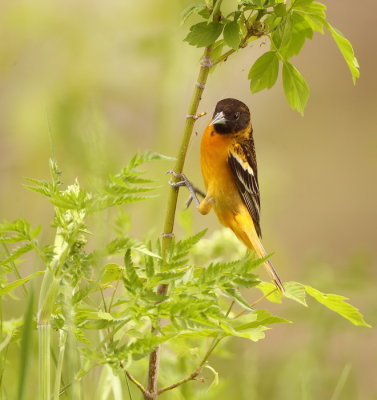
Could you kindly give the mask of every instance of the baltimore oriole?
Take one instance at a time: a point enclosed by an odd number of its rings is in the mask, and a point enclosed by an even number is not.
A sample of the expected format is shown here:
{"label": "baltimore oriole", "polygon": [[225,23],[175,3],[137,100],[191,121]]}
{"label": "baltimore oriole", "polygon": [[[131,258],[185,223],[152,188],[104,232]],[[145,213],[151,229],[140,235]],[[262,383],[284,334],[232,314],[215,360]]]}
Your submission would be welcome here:
{"label": "baltimore oriole", "polygon": [[[200,213],[206,215],[213,208],[221,224],[231,229],[239,239],[250,249],[254,249],[259,258],[264,258],[267,254],[261,242],[260,213],[260,197],[256,157],[250,113],[248,108],[243,102],[229,97],[218,102],[215,109],[212,120],[206,128],[202,137],[200,155],[201,169],[207,193],[200,204],[195,195],[196,190],[182,173],[178,176],[183,180],[173,186],[187,186],[195,200]],[[285,289],[270,261],[266,260],[264,265],[271,278],[282,293]]]}

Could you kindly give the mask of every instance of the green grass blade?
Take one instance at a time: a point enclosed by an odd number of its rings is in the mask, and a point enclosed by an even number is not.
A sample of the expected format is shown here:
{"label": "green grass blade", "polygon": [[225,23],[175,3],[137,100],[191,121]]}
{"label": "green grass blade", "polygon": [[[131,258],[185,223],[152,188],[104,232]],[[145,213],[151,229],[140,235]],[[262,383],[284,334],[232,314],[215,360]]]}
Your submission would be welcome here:
{"label": "green grass blade", "polygon": [[29,368],[29,362],[31,354],[33,347],[33,337],[34,335],[33,324],[34,295],[32,291],[28,301],[27,307],[24,318],[24,322],[22,332],[21,348],[20,365],[17,400],[24,400],[25,398],[26,387]]}

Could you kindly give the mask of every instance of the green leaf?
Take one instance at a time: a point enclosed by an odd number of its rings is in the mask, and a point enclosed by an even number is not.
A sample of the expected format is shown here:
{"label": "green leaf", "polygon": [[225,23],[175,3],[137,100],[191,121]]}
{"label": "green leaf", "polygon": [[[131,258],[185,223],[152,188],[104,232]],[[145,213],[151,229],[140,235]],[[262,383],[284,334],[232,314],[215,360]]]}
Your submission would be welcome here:
{"label": "green leaf", "polygon": [[233,335],[236,336],[241,337],[256,342],[260,340],[265,338],[265,333],[263,332],[269,328],[266,327],[261,325],[257,327],[250,329],[246,331],[239,331],[238,335]]}
{"label": "green leaf", "polygon": [[[257,311],[248,315],[244,317],[244,321],[248,320],[248,322],[245,322],[234,327],[235,330],[239,331],[266,325],[278,323],[290,323],[291,321],[272,315],[266,310],[257,310]],[[239,319],[236,320],[239,321]]]}
{"label": "green leaf", "polygon": [[20,279],[19,279],[1,287],[0,288],[0,296],[3,296],[8,294],[18,287],[24,284],[35,277],[39,275],[44,273],[44,271],[38,271],[24,278]]}
{"label": "green leaf", "polygon": [[306,299],[305,301],[306,295],[305,286],[297,282],[285,282],[284,285],[285,291],[284,295],[288,298],[293,300],[305,306],[307,306]]}
{"label": "green leaf", "polygon": [[360,77],[359,65],[357,60],[355,56],[353,48],[351,44],[343,35],[340,31],[333,27],[329,23],[325,23],[327,28],[331,34],[347,64],[351,73],[353,82],[355,85],[356,79]]}
{"label": "green leaf", "polygon": [[135,155],[131,160],[128,165],[127,164],[126,170],[132,170],[137,167],[146,162],[158,160],[176,160],[174,159],[176,158],[163,155],[162,154],[150,151],[147,151],[141,154],[135,154]]}
{"label": "green leaf", "polygon": [[313,30],[311,26],[308,22],[300,13],[296,12],[292,12],[290,17],[291,21],[291,33],[289,39],[283,47],[278,52],[285,58],[283,59],[288,59],[295,55],[299,54],[307,38],[308,39],[312,39],[313,35]]}
{"label": "green leaf", "polygon": [[226,24],[223,32],[224,38],[225,43],[230,47],[235,50],[237,50],[241,41],[241,37],[240,28],[237,21],[233,21]]}
{"label": "green leaf", "polygon": [[298,111],[303,115],[303,112],[307,102],[309,95],[309,88],[305,80],[298,70],[290,63],[286,60],[283,64],[283,85],[286,98],[290,106],[294,109]]}
{"label": "green leaf", "polygon": [[195,13],[198,13],[206,8],[205,4],[202,2],[195,2],[186,7],[182,12],[181,17],[181,24],[183,25],[190,16]]}
{"label": "green leaf", "polygon": [[202,237],[206,234],[207,230],[208,229],[204,229],[196,234],[183,240],[181,240],[176,243],[173,242],[172,246],[169,249],[169,262],[172,262],[180,260],[187,255],[189,251],[193,246],[199,242]]}
{"label": "green leaf", "polygon": [[279,23],[276,29],[273,33],[271,39],[272,37],[273,50],[275,47],[278,51],[282,48],[290,41],[291,37],[292,25],[291,17],[289,14],[287,17],[281,20],[281,23]]}
{"label": "green leaf", "polygon": [[323,26],[326,20],[326,7],[324,4],[310,0],[297,0],[292,4],[292,9],[300,13],[307,21],[314,31],[317,31],[323,33]]}
{"label": "green leaf", "polygon": [[131,251],[127,250],[124,257],[125,269],[126,276],[125,281],[125,285],[128,290],[132,293],[135,293],[136,290],[141,288],[143,285],[141,280],[137,273],[133,262],[131,256]]}
{"label": "green leaf", "polygon": [[123,277],[123,274],[125,270],[125,268],[116,264],[111,263],[113,264],[108,264],[104,266],[102,272],[101,283],[107,283],[119,280]]}
{"label": "green leaf", "polygon": [[149,256],[155,258],[161,259],[161,257],[157,254],[148,249],[144,244],[140,243],[138,243],[131,247],[131,249],[147,256]]}
{"label": "green leaf", "polygon": [[355,325],[359,326],[372,327],[364,320],[363,316],[357,308],[344,301],[349,299],[343,296],[332,294],[325,294],[314,288],[310,286],[305,285],[306,292],[320,303],[324,305],[328,308],[337,313],[354,324]]}
{"label": "green leaf", "polygon": [[189,33],[184,40],[193,46],[200,47],[205,47],[210,45],[215,42],[220,35],[224,26],[218,22],[214,22],[206,23],[208,22],[203,22],[193,25],[190,29]]}
{"label": "green leaf", "polygon": [[281,303],[282,301],[282,296],[278,290],[277,289],[275,285],[269,282],[262,282],[257,285],[257,288],[261,290],[264,295],[268,295],[266,299],[274,303]]}
{"label": "green leaf", "polygon": [[4,266],[15,261],[21,257],[24,254],[30,251],[34,248],[32,243],[27,243],[13,249],[11,253],[3,260],[0,261],[0,265],[4,265]]}
{"label": "green leaf", "polygon": [[283,17],[285,16],[287,12],[286,9],[286,5],[284,3],[280,3],[276,5],[275,4],[274,9],[275,15],[279,17]]}
{"label": "green leaf", "polygon": [[277,79],[278,75],[279,67],[279,60],[277,54],[273,51],[269,51],[258,58],[251,68],[249,72],[248,78],[250,79],[250,84],[251,92],[255,93],[264,89],[268,89],[272,87],[275,83]]}
{"label": "green leaf", "polygon": [[231,297],[233,299],[244,308],[248,310],[253,310],[250,306],[246,299],[244,298],[238,289],[233,287],[234,288],[226,288],[224,292],[225,292],[226,295]]}

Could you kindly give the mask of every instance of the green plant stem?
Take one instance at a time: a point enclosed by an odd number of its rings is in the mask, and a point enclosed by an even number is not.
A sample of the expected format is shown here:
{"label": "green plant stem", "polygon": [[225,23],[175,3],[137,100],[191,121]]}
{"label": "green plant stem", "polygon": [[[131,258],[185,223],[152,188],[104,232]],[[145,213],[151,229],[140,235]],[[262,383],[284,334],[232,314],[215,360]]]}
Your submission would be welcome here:
{"label": "green plant stem", "polygon": [[67,334],[65,331],[60,331],[59,342],[59,354],[58,359],[55,376],[54,395],[53,399],[55,400],[59,400],[60,392],[61,380],[64,357],[64,355],[66,346]]}
{"label": "green plant stem", "polygon": [[[197,81],[186,118],[182,140],[174,170],[178,174],[182,173],[188,147],[192,134],[198,108],[201,98],[208,76],[210,68],[212,64],[210,56],[211,55],[212,45],[205,48]],[[172,240],[178,194],[178,188],[170,187],[169,195],[164,227],[164,231],[162,241],[162,257],[165,258],[167,250],[170,245]],[[147,399],[152,399],[157,398],[158,394],[157,389],[157,382],[160,357],[160,348],[159,346],[150,354],[149,363],[149,368],[147,389],[147,393],[144,397]],[[166,295],[168,287],[167,285],[159,285],[157,291],[159,294]]]}
{"label": "green plant stem", "polygon": [[41,400],[50,400],[51,395],[50,380],[51,367],[50,344],[50,333],[51,335],[50,322],[51,316],[54,303],[59,292],[59,279],[53,273],[62,265],[66,257],[68,250],[68,244],[58,228],[56,235],[54,245],[54,250],[55,254],[51,262],[44,275],[41,288],[39,300],[39,307],[37,321],[39,340],[39,387]]}
{"label": "green plant stem", "polygon": [[232,49],[230,50],[229,50],[220,56],[215,60],[214,59],[213,65],[216,65],[222,62],[222,61],[226,61],[229,56],[233,54],[237,50]]}
{"label": "green plant stem", "polygon": [[50,366],[51,362],[50,351],[50,324],[44,325],[39,325],[38,330],[39,328],[39,378],[40,398],[43,400],[49,400],[51,391],[50,388]]}
{"label": "green plant stem", "polygon": [[[178,174],[182,173],[185,161],[187,151],[196,119],[189,116],[194,116],[196,115],[201,98],[207,79],[210,68],[207,63],[210,62],[210,58],[212,47],[210,46],[205,48],[202,63],[197,81],[198,85],[196,84],[186,119],[184,129],[182,140],[174,170]],[[178,188],[170,187],[168,202],[164,226],[164,232],[162,242],[162,256],[165,257],[166,251],[170,244],[172,239],[172,234],[174,226],[176,207],[178,195]],[[177,179],[173,177],[173,181]]]}
{"label": "green plant stem", "polygon": [[[5,361],[4,357],[4,353],[1,348],[0,351],[0,400],[4,399],[3,398],[3,389],[2,391],[3,386],[2,384],[4,367]],[[3,342],[3,306],[2,295],[0,298],[0,346]]]}

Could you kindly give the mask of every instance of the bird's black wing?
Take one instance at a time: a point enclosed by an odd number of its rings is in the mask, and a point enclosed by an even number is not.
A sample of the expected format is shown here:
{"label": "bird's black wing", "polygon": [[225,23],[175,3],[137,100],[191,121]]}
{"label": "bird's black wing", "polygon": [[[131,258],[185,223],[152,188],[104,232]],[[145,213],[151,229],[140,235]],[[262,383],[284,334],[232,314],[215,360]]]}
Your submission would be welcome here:
{"label": "bird's black wing", "polygon": [[233,146],[229,153],[228,159],[228,163],[234,176],[237,188],[253,220],[256,231],[259,237],[261,237],[260,218],[260,196],[258,180],[256,156],[253,138],[251,137]]}

